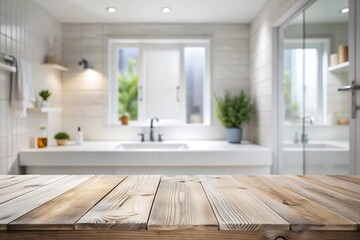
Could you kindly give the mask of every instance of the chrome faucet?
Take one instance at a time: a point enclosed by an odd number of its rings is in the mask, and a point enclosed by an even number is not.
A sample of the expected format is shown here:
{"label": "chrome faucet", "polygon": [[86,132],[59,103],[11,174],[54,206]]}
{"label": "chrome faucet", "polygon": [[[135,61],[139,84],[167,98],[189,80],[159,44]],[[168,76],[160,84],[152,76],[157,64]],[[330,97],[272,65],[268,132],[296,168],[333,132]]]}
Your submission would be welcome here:
{"label": "chrome faucet", "polygon": [[305,127],[304,127],[307,121],[307,119],[312,126],[314,123],[314,118],[310,116],[305,116],[302,118],[303,128],[304,128],[302,133],[301,136],[301,143],[306,144],[307,144],[309,140],[308,136],[305,132]]}
{"label": "chrome faucet", "polygon": [[300,140],[299,139],[298,133],[297,131],[294,135],[293,143],[296,144],[298,144]]}
{"label": "chrome faucet", "polygon": [[306,120],[309,120],[309,122],[312,126],[314,122],[314,117],[310,116],[304,116],[302,119],[303,121],[304,126],[306,122]]}
{"label": "chrome faucet", "polygon": [[154,139],[153,124],[153,123],[155,119],[158,123],[159,119],[156,117],[152,118],[151,117],[150,124],[150,134],[149,139],[151,142],[155,141]]}

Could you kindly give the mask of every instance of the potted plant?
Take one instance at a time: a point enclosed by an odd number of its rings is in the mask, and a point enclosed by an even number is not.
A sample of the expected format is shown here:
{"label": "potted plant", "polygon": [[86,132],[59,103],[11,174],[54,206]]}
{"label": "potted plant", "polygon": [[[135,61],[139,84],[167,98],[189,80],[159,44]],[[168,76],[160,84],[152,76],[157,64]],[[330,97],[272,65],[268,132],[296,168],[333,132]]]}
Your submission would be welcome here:
{"label": "potted plant", "polygon": [[121,114],[120,120],[123,126],[124,125],[128,125],[130,120],[130,114],[128,112],[124,112],[126,113]]}
{"label": "potted plant", "polygon": [[70,140],[70,137],[68,133],[64,132],[61,132],[57,133],[54,137],[56,141],[58,146],[61,146],[66,145],[67,141]]}
{"label": "potted plant", "polygon": [[51,95],[52,93],[48,90],[42,90],[39,92],[39,96],[43,99],[42,100],[41,106],[45,108],[50,106],[49,105],[48,99]]}
{"label": "potted plant", "polygon": [[254,112],[255,108],[255,104],[245,92],[241,91],[239,94],[233,95],[227,92],[224,97],[220,97],[216,96],[216,104],[217,102],[216,110],[216,114],[218,118],[222,124],[226,129],[226,138],[229,143],[241,143],[242,137],[242,125],[246,122],[250,120]]}

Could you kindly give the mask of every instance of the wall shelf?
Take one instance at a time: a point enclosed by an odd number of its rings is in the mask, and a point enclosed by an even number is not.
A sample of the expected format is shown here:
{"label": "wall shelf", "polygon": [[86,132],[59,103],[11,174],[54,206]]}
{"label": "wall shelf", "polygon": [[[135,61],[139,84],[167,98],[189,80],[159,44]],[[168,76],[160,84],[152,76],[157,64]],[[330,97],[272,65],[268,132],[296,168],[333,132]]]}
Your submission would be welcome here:
{"label": "wall shelf", "polygon": [[328,68],[328,71],[334,73],[347,73],[348,71],[349,66],[349,62],[346,62],[342,63],[332,66]]}
{"label": "wall shelf", "polygon": [[0,63],[0,70],[3,70],[11,72],[15,72],[17,71],[16,67],[14,67],[4,63]]}
{"label": "wall shelf", "polygon": [[69,71],[69,69],[61,65],[57,64],[43,64],[44,66],[60,71],[65,71],[63,72]]}
{"label": "wall shelf", "polygon": [[60,108],[46,107],[48,108],[31,108],[28,110],[35,112],[45,113],[54,112],[62,112],[62,109]]}

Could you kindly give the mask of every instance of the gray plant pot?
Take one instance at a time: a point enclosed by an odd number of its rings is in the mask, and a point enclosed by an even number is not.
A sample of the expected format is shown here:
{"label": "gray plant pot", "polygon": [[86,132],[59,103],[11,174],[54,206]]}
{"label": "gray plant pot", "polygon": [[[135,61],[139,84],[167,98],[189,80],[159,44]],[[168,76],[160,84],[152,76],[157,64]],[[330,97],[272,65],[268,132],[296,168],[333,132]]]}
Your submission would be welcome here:
{"label": "gray plant pot", "polygon": [[227,128],[226,131],[226,139],[228,142],[229,143],[235,143],[240,144],[242,140],[242,128]]}

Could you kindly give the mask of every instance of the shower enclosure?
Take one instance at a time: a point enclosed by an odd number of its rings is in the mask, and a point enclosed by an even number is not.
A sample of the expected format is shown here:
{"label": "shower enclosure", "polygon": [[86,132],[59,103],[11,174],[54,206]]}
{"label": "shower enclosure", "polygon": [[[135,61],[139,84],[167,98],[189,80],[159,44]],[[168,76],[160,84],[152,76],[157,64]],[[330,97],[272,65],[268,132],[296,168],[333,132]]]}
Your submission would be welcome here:
{"label": "shower enclosure", "polygon": [[280,28],[280,45],[282,50],[281,79],[279,86],[279,103],[281,128],[279,134],[281,145],[279,156],[282,160],[282,173],[287,174],[349,174],[349,143],[350,95],[342,93],[337,89],[349,84],[348,24],[349,20],[349,0],[318,0],[310,1],[308,5],[285,25]]}

